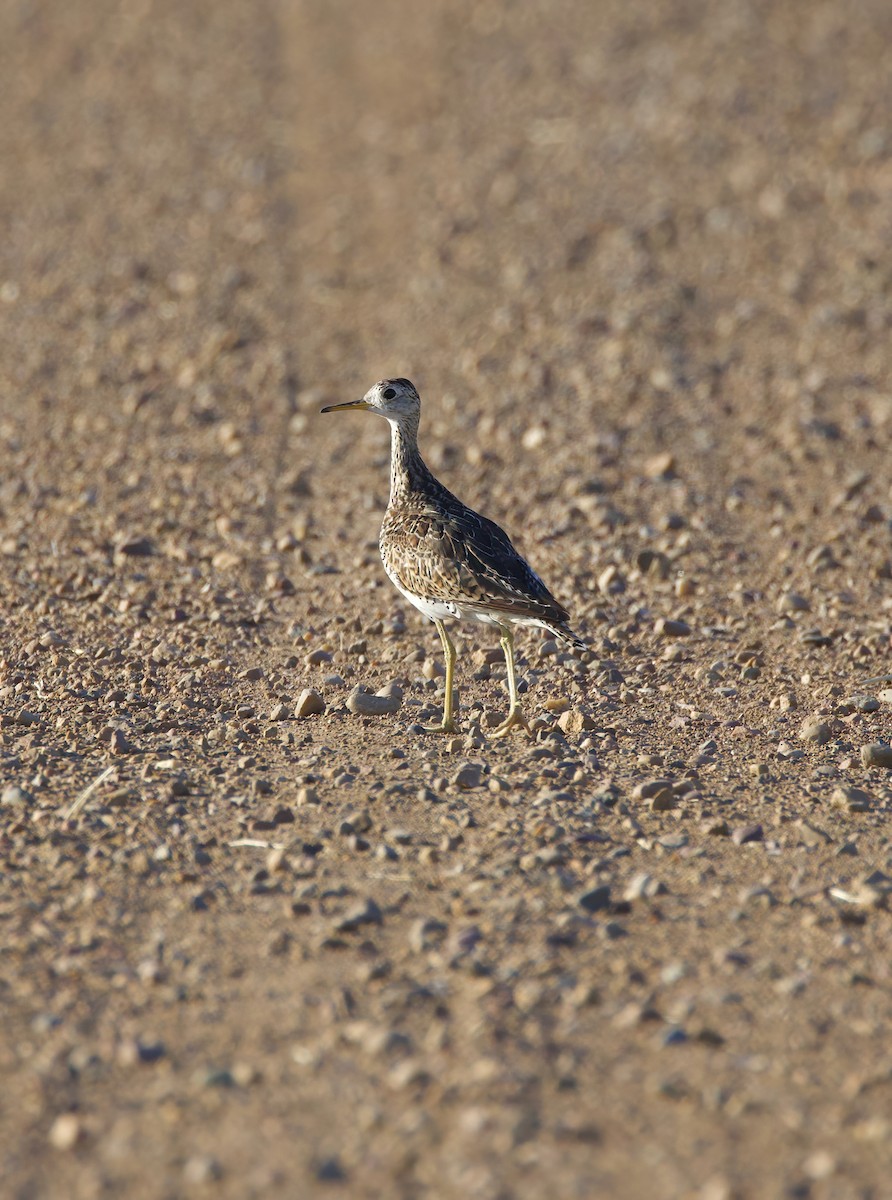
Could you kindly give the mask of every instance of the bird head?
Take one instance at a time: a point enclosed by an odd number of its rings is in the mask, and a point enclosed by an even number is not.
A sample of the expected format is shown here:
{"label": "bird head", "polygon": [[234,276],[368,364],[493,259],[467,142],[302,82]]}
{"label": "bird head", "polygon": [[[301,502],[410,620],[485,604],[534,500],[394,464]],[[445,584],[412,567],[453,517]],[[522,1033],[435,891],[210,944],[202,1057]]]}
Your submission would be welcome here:
{"label": "bird head", "polygon": [[321,409],[322,413],[340,410],[356,409],[374,412],[398,424],[402,424],[408,421],[417,422],[420,411],[420,397],[414,385],[405,378],[383,379],[371,387],[362,399],[327,406]]}

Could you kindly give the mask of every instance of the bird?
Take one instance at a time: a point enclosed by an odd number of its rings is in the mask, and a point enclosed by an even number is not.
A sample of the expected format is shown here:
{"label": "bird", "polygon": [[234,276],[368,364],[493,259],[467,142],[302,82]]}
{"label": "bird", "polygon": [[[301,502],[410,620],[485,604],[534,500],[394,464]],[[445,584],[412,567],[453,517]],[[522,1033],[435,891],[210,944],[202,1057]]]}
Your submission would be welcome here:
{"label": "bird", "polygon": [[386,573],[399,592],[437,627],[445,658],[445,697],[442,721],[425,732],[456,733],[453,686],[456,651],[444,622],[451,619],[473,620],[497,627],[506,665],[509,702],[508,716],[489,736],[499,739],[518,726],[532,733],[518,697],[514,649],[515,626],[538,626],[582,651],[587,645],[569,626],[569,612],[558,602],[499,525],[465,505],[434,477],[422,458],[417,444],[422,401],[414,384],[404,377],[381,379],[359,400],[327,405],[320,412],[363,410],[386,417],[391,429],[390,493],[378,544]]}

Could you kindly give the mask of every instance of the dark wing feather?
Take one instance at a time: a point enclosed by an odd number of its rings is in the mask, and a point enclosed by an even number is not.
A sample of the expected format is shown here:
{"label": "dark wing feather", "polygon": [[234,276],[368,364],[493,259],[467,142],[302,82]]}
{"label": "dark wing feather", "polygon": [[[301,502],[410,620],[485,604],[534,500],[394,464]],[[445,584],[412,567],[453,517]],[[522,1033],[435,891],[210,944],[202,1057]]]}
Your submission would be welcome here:
{"label": "dark wing feather", "polygon": [[381,536],[381,550],[385,563],[404,588],[427,599],[478,604],[521,618],[526,617],[560,625],[568,621],[568,614],[512,544],[506,533],[496,523],[467,508],[441,485],[435,497],[415,493],[386,514]]}

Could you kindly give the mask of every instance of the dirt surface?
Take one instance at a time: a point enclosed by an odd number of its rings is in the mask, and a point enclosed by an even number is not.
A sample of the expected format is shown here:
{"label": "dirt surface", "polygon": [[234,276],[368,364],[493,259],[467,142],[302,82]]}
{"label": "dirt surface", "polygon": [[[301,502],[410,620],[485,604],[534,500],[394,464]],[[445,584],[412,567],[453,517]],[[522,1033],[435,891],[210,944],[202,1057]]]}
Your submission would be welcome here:
{"label": "dirt surface", "polygon": [[[892,735],[892,621],[892,264],[891,10],[886,3],[403,2],[99,0],[66,5],[4,4],[0,18],[0,1135],[5,1195],[21,1200],[112,1196],[604,1198],[889,1197],[892,1156],[890,910],[892,774],[867,747]],[[449,487],[507,527],[592,647],[577,657],[527,631],[517,641],[535,738],[487,739],[505,708],[504,668],[483,627],[459,630],[460,737],[430,737],[414,727],[441,711],[443,666],[437,636],[386,581],[375,544],[387,493],[387,425],[363,413],[318,416],[320,405],[357,397],[381,375],[409,375],[423,393],[422,452]],[[404,696],[397,713],[367,719],[347,711],[351,691],[396,683]],[[325,711],[296,716],[315,690]]]}

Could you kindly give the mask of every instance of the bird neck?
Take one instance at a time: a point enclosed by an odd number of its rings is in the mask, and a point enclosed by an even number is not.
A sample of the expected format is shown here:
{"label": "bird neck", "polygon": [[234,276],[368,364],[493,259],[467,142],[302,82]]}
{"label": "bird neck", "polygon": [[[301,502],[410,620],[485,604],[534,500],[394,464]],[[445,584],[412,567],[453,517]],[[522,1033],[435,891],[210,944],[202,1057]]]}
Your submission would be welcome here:
{"label": "bird neck", "polygon": [[418,447],[418,421],[404,418],[399,421],[391,420],[391,476],[390,503],[392,504],[412,491],[417,490],[430,478],[430,472],[422,460]]}

